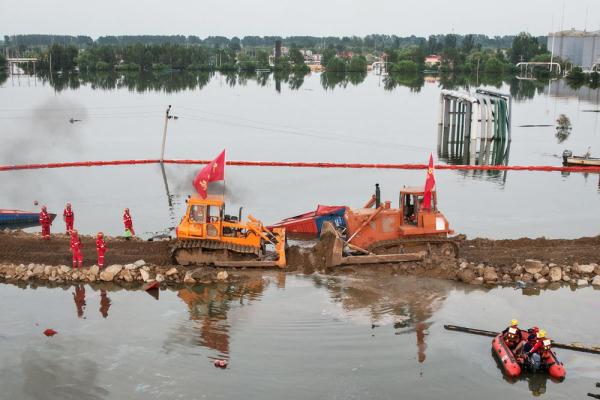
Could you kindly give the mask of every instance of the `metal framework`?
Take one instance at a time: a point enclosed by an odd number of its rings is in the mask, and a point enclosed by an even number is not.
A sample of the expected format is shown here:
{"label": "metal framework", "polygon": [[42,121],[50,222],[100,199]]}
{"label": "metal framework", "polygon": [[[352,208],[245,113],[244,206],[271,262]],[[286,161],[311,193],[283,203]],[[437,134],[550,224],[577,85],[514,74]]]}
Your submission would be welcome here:
{"label": "metal framework", "polygon": [[512,112],[512,97],[508,94],[479,89],[474,93],[443,90],[440,96],[440,110],[438,128],[438,155],[452,164],[479,165],[507,165],[511,138]]}

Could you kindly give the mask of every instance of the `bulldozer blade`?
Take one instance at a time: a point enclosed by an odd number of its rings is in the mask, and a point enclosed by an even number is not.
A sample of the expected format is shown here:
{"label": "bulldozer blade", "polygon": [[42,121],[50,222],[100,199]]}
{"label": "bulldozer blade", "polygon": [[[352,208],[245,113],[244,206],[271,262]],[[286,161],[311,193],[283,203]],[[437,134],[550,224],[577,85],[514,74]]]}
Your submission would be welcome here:
{"label": "bulldozer blade", "polygon": [[371,255],[349,256],[342,258],[341,265],[375,264],[388,263],[406,262],[415,261],[421,261],[425,258],[426,254],[423,252],[419,252],[417,253],[391,254],[379,255]]}

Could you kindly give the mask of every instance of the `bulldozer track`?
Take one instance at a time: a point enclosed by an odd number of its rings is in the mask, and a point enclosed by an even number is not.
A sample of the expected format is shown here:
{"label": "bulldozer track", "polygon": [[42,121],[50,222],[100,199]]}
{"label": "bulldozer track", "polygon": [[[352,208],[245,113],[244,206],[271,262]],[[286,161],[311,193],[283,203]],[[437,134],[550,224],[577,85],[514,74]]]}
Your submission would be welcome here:
{"label": "bulldozer track", "polygon": [[222,250],[227,250],[239,253],[260,255],[260,248],[212,240],[196,239],[190,240],[178,240],[171,249],[171,256],[175,255],[176,251],[180,249],[190,249],[188,250],[197,249]]}
{"label": "bulldozer track", "polygon": [[435,250],[431,247],[435,247],[439,249],[439,253],[444,256],[451,256],[458,259],[459,253],[459,244],[454,240],[447,238],[439,237],[441,238],[411,238],[395,239],[376,242],[367,248],[366,250],[376,254],[390,254],[388,253],[381,253],[382,250],[393,248],[399,248],[403,251],[403,247],[408,247],[418,245],[422,245],[427,247],[428,253],[432,254]]}

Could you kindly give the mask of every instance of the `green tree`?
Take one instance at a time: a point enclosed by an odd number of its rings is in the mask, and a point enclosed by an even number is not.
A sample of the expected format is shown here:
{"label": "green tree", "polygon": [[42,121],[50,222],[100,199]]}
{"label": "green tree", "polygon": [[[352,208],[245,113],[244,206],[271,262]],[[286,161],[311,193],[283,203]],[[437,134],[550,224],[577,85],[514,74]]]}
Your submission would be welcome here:
{"label": "green tree", "polygon": [[291,62],[297,65],[303,65],[304,63],[304,57],[300,50],[298,48],[294,47],[290,49],[289,54],[289,58]]}
{"label": "green tree", "polygon": [[356,55],[352,57],[352,58],[349,62],[346,70],[349,72],[366,72],[367,70],[367,61],[365,57],[361,55]]}
{"label": "green tree", "polygon": [[515,64],[522,61],[529,61],[535,56],[545,51],[545,50],[539,43],[537,38],[533,37],[528,33],[523,32],[516,36],[513,41],[512,46],[510,53],[511,62]]}
{"label": "green tree", "polygon": [[327,66],[331,60],[337,56],[337,53],[335,49],[329,48],[322,52],[321,63],[323,66],[327,67]]}
{"label": "green tree", "polygon": [[416,74],[419,68],[417,63],[411,60],[402,60],[397,63],[391,65],[390,70],[391,73],[406,74]]}
{"label": "green tree", "polygon": [[335,57],[329,61],[326,66],[327,73],[328,72],[345,73],[347,69],[345,68],[347,67],[346,62],[342,59],[338,57]]}

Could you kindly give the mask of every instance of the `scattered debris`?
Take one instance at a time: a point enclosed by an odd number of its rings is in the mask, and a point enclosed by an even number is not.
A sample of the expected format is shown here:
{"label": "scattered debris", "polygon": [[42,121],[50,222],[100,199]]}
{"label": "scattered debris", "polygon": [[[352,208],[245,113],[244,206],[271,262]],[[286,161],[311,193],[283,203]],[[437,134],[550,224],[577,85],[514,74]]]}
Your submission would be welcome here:
{"label": "scattered debris", "polygon": [[52,329],[47,329],[43,332],[47,337],[51,337],[57,334],[58,332]]}
{"label": "scattered debris", "polygon": [[224,369],[227,368],[228,364],[227,360],[222,359],[218,359],[214,361],[214,366],[220,368]]}

